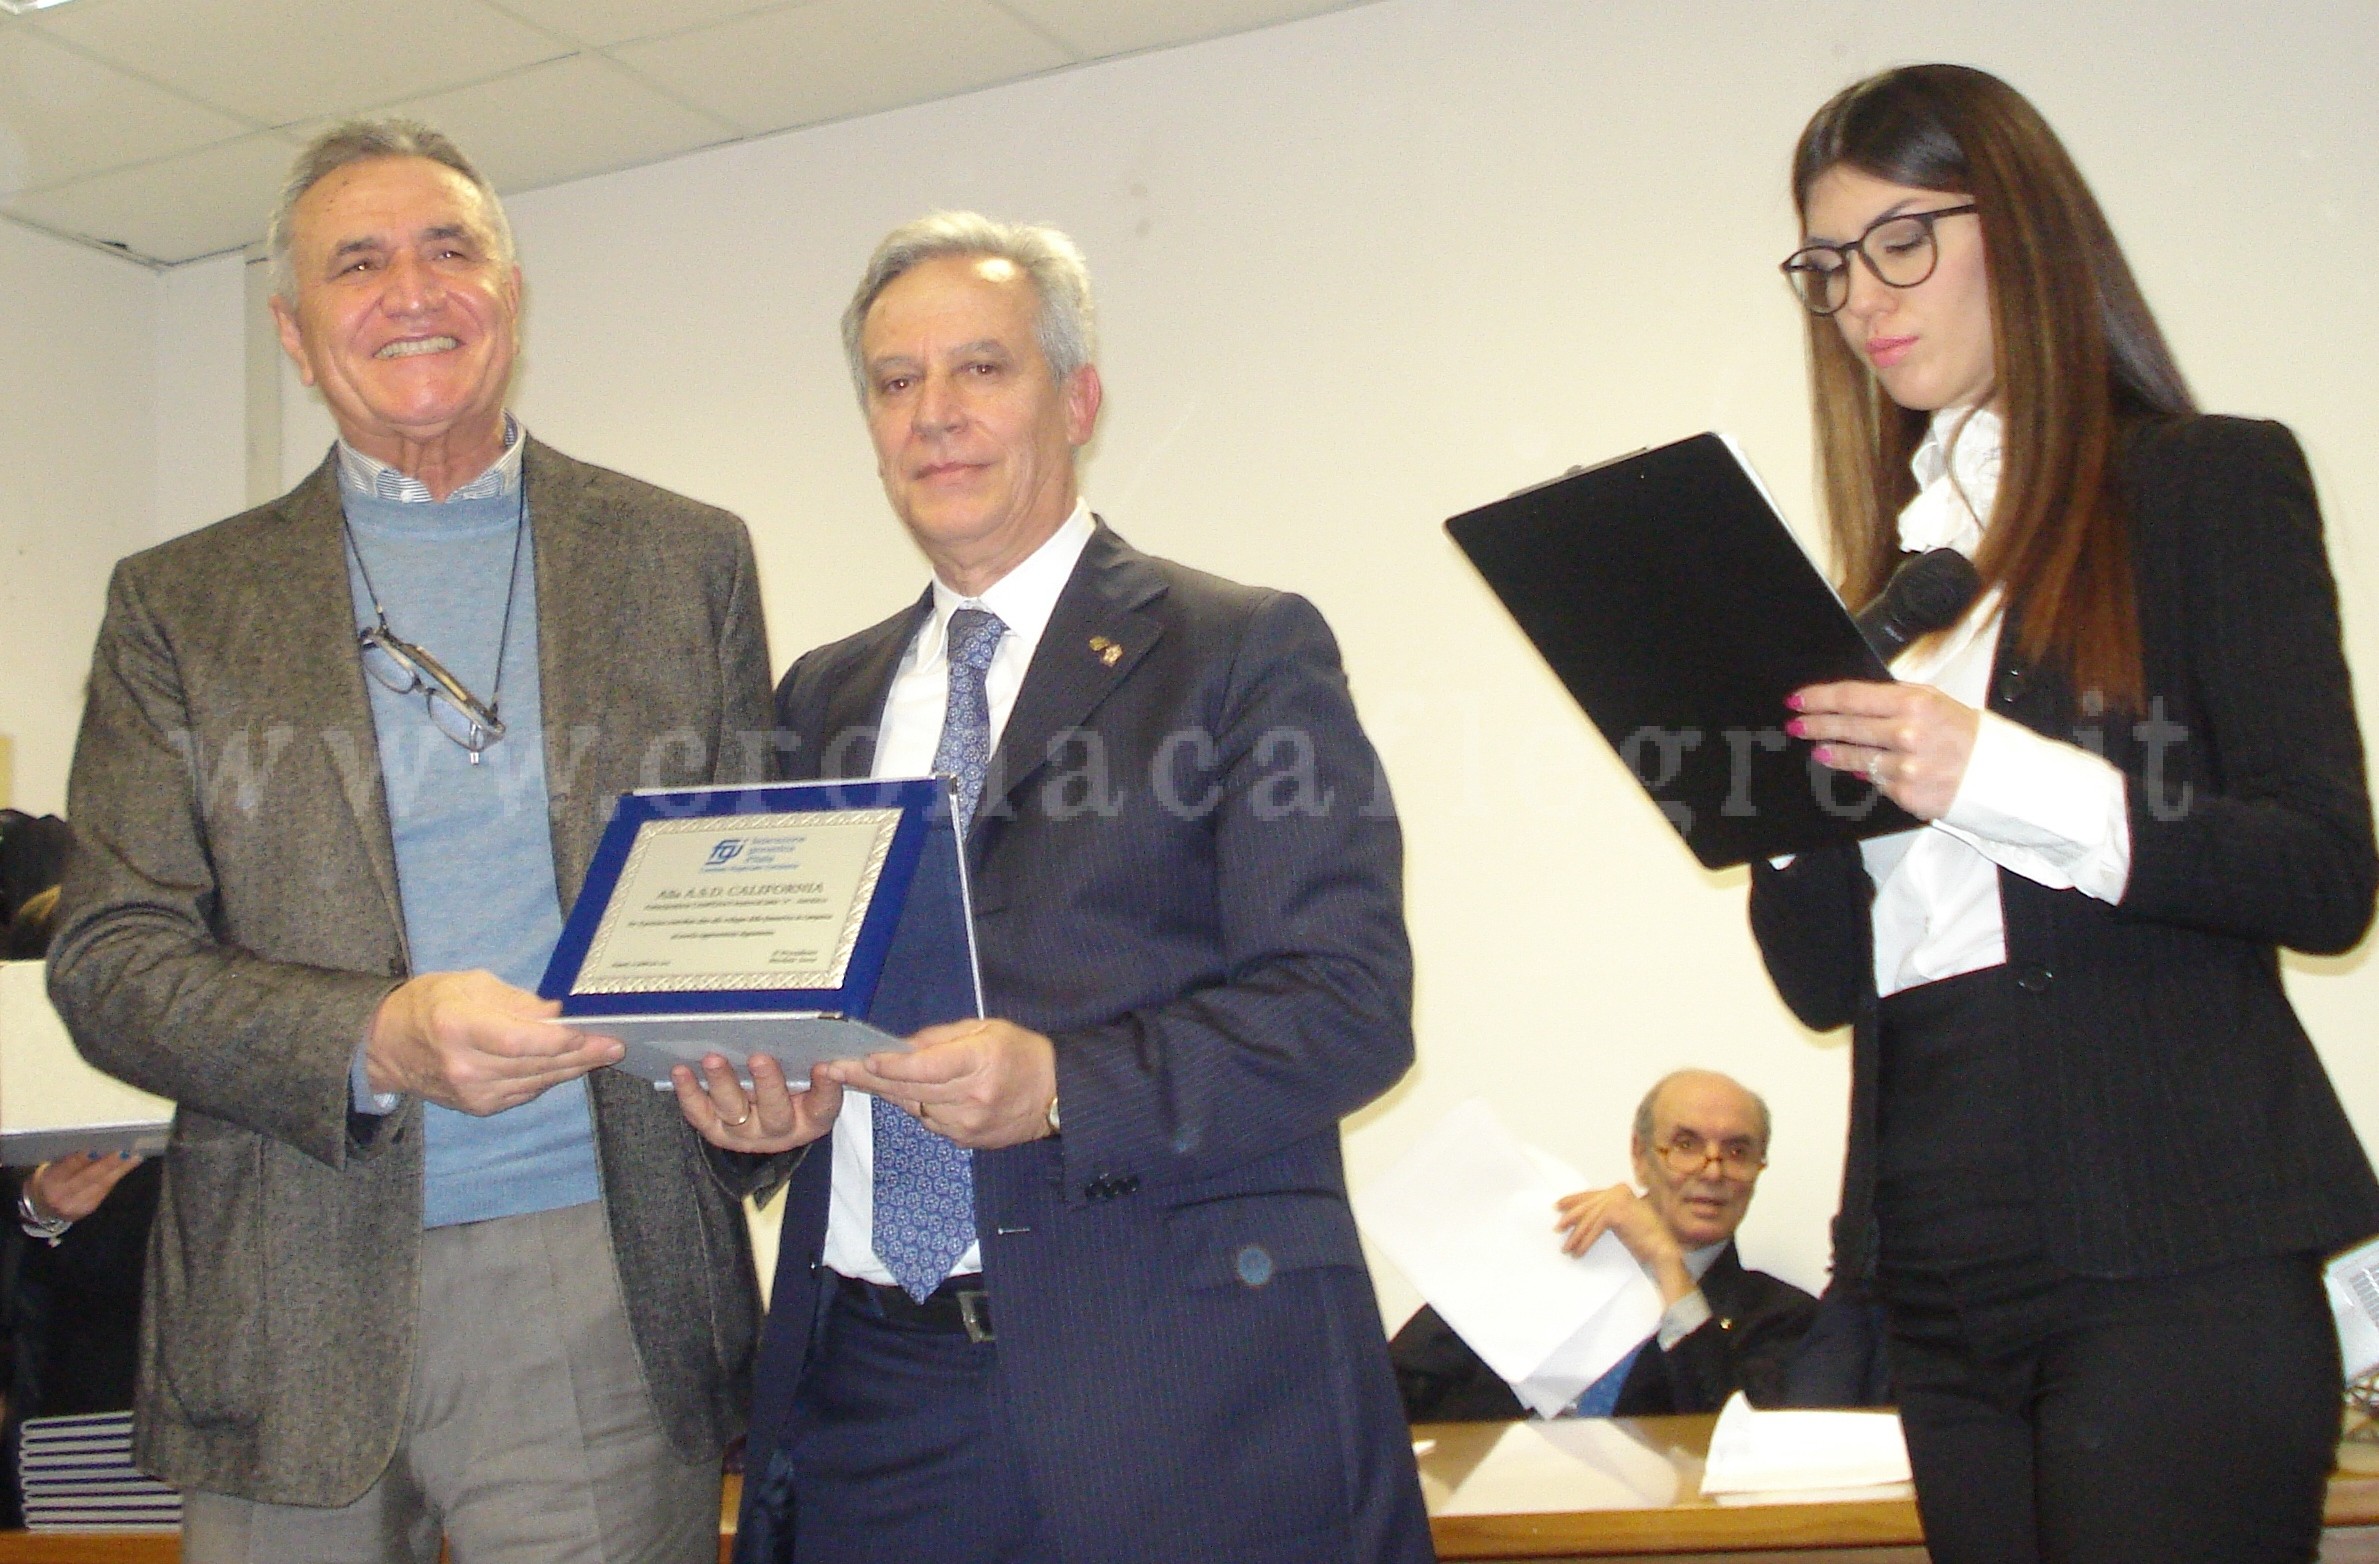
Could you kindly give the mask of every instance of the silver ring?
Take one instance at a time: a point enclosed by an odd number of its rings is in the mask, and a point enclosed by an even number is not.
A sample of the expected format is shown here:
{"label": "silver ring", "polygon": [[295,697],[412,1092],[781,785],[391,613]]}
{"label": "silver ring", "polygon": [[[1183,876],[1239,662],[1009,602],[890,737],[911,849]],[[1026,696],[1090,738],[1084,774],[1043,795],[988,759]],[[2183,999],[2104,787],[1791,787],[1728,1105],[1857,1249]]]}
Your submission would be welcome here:
{"label": "silver ring", "polygon": [[1871,784],[1880,785],[1882,781],[1881,770],[1883,762],[1886,757],[1884,752],[1880,751],[1871,756],[1865,768],[1866,775]]}
{"label": "silver ring", "polygon": [[728,1128],[739,1128],[749,1123],[752,1117],[751,1111],[748,1107],[740,1118],[732,1120],[720,1119],[722,1126]]}

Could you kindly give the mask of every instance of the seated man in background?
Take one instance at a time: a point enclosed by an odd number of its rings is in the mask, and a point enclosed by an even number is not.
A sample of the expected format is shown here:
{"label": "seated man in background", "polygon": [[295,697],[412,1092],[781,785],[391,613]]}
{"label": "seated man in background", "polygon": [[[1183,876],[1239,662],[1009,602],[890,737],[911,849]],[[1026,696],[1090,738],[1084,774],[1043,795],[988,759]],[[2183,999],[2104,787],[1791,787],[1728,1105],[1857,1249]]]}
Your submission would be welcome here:
{"label": "seated man in background", "polygon": [[[1741,1265],[1733,1240],[1766,1162],[1771,1120],[1762,1100],[1724,1074],[1683,1069],[1657,1082],[1638,1107],[1630,1141],[1639,1193],[1625,1184],[1563,1197],[1557,1226],[1565,1252],[1578,1256],[1607,1230],[1617,1235],[1660,1291],[1664,1308],[1657,1330],[1579,1396],[1564,1416],[1628,1416],[1716,1411],[1738,1388],[1760,1405],[1779,1402],[1788,1361],[1817,1312],[1814,1298],[1787,1282]],[[1515,1393],[1426,1305],[1393,1338],[1391,1353],[1408,1419],[1415,1422],[1519,1419],[1527,1415]]]}

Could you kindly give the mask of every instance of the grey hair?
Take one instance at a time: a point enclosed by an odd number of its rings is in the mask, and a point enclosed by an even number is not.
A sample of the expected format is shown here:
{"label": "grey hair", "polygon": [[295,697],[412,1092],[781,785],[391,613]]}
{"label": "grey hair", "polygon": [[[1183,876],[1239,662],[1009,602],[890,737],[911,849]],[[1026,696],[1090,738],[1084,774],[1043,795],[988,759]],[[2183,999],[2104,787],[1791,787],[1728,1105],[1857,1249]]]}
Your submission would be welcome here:
{"label": "grey hair", "polygon": [[854,385],[864,405],[869,386],[860,342],[865,319],[874,302],[895,279],[922,263],[949,256],[995,258],[1013,263],[1031,282],[1037,298],[1036,337],[1055,378],[1061,383],[1093,359],[1095,348],[1094,310],[1087,266],[1081,251],[1067,235],[1051,226],[1001,222],[972,211],[939,211],[905,224],[889,233],[874,252],[842,321],[843,344]]}
{"label": "grey hair", "polygon": [[1675,1070],[1656,1081],[1641,1100],[1636,1110],[1633,1126],[1633,1138],[1637,1146],[1648,1151],[1653,1145],[1656,1103],[1662,1092],[1674,1082],[1688,1075],[1709,1075],[1726,1080],[1749,1098],[1757,1115],[1760,1152],[1764,1156],[1768,1148],[1772,1130],[1772,1118],[1767,1104],[1758,1094],[1717,1072],[1693,1068]]}
{"label": "grey hair", "polygon": [[297,295],[292,249],[295,208],[313,185],[350,164],[386,157],[419,157],[436,163],[463,177],[479,194],[488,215],[496,260],[508,267],[515,262],[513,235],[496,191],[449,137],[419,121],[400,117],[349,119],[317,135],[294,161],[268,228],[272,291],[286,303],[295,305]]}

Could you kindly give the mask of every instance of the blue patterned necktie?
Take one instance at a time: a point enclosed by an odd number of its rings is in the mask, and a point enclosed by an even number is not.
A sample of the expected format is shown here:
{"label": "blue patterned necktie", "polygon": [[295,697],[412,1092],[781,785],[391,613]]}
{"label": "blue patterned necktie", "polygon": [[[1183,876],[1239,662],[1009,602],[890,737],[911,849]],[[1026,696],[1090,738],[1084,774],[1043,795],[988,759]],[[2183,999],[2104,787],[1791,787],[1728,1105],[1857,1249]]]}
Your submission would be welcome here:
{"label": "blue patterned necktie", "polygon": [[[874,1163],[873,1243],[877,1254],[904,1290],[920,1301],[933,1292],[974,1239],[970,1152],[928,1129],[884,1097],[873,1099]],[[953,822],[961,842],[981,798],[991,750],[986,674],[1006,625],[994,614],[984,609],[962,608],[952,612],[947,631],[948,689],[944,723],[933,763],[934,772],[956,779]]]}
{"label": "blue patterned necktie", "polygon": [[1613,1413],[1635,1362],[1654,1340],[1648,1338],[1629,1351],[1564,1409],[1564,1415],[1576,1417],[1610,1417]]}

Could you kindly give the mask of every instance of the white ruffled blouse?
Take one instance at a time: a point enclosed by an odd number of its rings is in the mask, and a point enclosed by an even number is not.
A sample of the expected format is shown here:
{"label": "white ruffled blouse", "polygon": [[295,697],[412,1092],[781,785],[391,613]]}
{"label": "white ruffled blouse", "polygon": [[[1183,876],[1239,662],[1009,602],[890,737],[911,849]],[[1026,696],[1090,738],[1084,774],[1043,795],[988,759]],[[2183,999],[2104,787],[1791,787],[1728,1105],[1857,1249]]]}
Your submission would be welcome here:
{"label": "white ruffled blouse", "polygon": [[[1996,874],[2001,867],[2050,888],[2071,888],[2113,904],[2121,899],[2131,863],[2124,777],[2111,763],[2075,745],[2046,737],[1986,709],[2003,617],[2000,592],[1986,593],[1954,628],[1911,646],[1891,667],[1903,682],[1928,684],[1983,713],[1966,771],[1948,811],[1925,827],[1864,842],[1862,850],[1877,892],[1873,908],[1875,976],[1881,995],[2006,962],[2006,939]],[[1898,517],[1901,546],[1914,553],[1948,545],[1971,557],[1980,546],[1996,496],[2001,462],[2002,420],[1987,408],[1939,410],[1910,463],[1921,488]]]}

